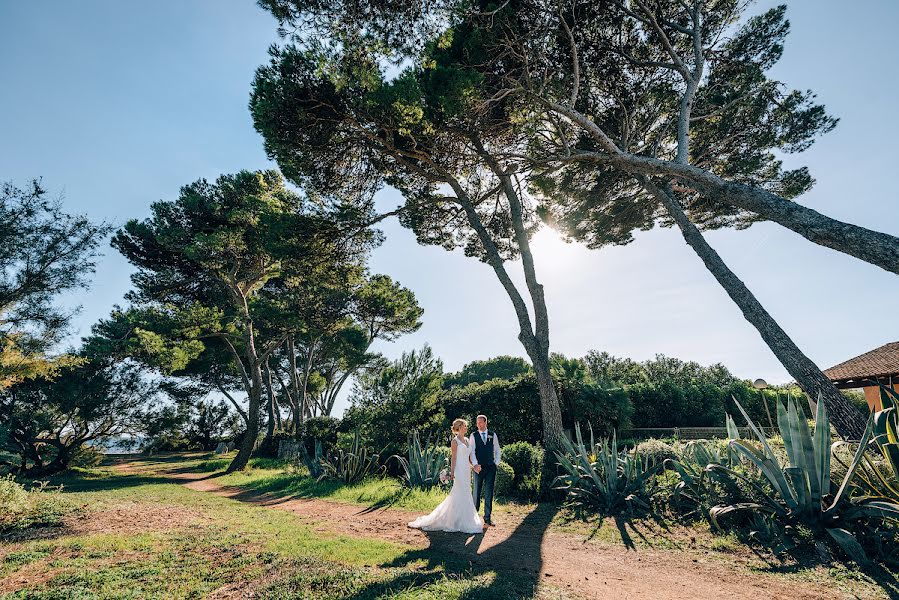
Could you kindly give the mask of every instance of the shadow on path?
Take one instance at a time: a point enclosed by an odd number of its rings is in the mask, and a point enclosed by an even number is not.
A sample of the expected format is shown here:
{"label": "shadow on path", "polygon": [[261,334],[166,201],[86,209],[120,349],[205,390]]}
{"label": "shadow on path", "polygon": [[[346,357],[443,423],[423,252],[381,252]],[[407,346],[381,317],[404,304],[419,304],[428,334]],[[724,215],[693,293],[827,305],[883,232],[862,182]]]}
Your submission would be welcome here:
{"label": "shadow on path", "polygon": [[[508,536],[495,544],[490,543],[493,530],[488,529],[485,534],[469,536],[457,533],[425,532],[429,544],[427,548],[411,550],[382,567],[406,567],[422,564],[430,572],[421,574],[415,585],[423,585],[446,576],[468,577],[489,574],[494,576],[486,587],[480,586],[461,598],[531,598],[536,595],[544,566],[541,547],[549,525],[560,508],[555,505],[541,505],[525,517]],[[366,589],[351,597],[355,600],[373,597],[372,592],[378,591]],[[392,590],[396,582],[391,581],[387,584],[374,584],[378,586],[389,585]],[[551,574],[547,574],[546,581],[551,582]],[[410,579],[415,579],[415,575],[406,575]]]}

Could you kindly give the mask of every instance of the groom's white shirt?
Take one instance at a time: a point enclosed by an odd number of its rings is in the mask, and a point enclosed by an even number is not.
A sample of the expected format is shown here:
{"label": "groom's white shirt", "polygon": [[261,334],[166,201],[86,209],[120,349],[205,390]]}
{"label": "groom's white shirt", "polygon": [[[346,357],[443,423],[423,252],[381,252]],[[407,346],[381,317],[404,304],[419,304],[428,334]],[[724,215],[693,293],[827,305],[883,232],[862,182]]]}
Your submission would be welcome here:
{"label": "groom's white shirt", "polygon": [[[470,435],[469,443],[470,443],[472,450],[471,455],[472,465],[478,465],[477,457],[474,451],[475,445],[475,436],[481,436],[482,442],[486,444],[486,439],[487,432],[476,431]],[[501,454],[501,450],[497,435],[496,435],[495,431],[492,435],[493,443],[494,461],[496,465],[500,465]]]}

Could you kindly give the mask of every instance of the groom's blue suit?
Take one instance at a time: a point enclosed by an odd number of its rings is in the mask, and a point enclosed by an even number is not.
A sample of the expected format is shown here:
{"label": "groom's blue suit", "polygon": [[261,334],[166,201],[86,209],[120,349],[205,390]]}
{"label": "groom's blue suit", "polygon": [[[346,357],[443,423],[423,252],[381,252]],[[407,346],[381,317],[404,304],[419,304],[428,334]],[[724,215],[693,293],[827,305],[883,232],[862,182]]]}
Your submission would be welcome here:
{"label": "groom's blue suit", "polygon": [[475,458],[481,469],[480,473],[474,472],[474,499],[476,510],[479,510],[482,493],[484,497],[484,520],[490,523],[491,519],[499,447],[498,439],[491,429],[483,433],[477,430],[472,434],[475,446]]}

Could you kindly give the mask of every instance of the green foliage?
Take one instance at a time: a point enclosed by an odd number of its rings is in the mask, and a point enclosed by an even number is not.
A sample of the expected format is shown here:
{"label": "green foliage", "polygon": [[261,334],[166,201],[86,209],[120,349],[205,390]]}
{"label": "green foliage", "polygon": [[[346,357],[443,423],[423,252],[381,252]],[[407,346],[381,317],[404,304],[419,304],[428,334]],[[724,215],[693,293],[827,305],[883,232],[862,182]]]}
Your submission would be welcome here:
{"label": "green foliage", "polygon": [[430,346],[425,346],[421,349],[403,354],[400,359],[362,373],[357,379],[350,399],[351,405],[344,415],[344,427],[358,429],[365,443],[374,447],[385,457],[405,453],[406,445],[403,441],[403,434],[412,431],[419,431],[424,437],[437,436],[446,431],[442,426],[444,418],[442,409],[438,403],[438,396],[442,387],[442,362],[434,356]]}
{"label": "green foliage", "polygon": [[338,434],[341,424],[340,420],[329,416],[320,416],[305,419],[302,425],[300,436],[308,451],[312,451],[316,442],[320,443],[324,451],[327,453],[336,445]]}
{"label": "green foliage", "polygon": [[899,518],[899,504],[883,500],[850,496],[851,486],[872,435],[873,417],[869,421],[859,446],[840,483],[835,489],[832,483],[830,425],[823,402],[818,402],[815,429],[811,429],[795,398],[789,397],[786,409],[780,402],[777,406],[778,427],[783,440],[789,463],[784,464],[771,448],[765,435],[744,412],[744,416],[757,442],[734,440],[729,442],[735,451],[758,471],[766,487],[754,482],[736,471],[721,465],[710,465],[710,469],[734,481],[748,482],[758,493],[762,501],[738,503],[714,507],[709,513],[713,524],[720,529],[723,517],[747,512],[762,518],[768,527],[784,534],[775,536],[780,547],[789,548],[788,534],[799,525],[818,531],[825,531],[852,559],[861,564],[868,560],[852,528],[874,521]]}
{"label": "green foliage", "polygon": [[579,424],[575,428],[576,439],[574,443],[565,436],[564,440],[565,452],[556,454],[562,473],[555,480],[554,487],[566,493],[568,503],[580,511],[598,512],[604,515],[614,515],[639,509],[649,510],[653,492],[650,488],[655,475],[662,470],[664,464],[651,465],[639,455],[618,451],[616,436],[595,443],[591,429],[589,446],[584,444]]}
{"label": "green foliage", "polygon": [[[862,462],[858,466],[856,483],[859,495],[865,498],[889,501],[899,503],[899,395],[893,390],[881,385],[880,394],[883,409],[872,416],[873,422],[872,442],[880,454],[872,457],[873,452],[865,452]],[[849,469],[836,452],[834,456],[844,469]],[[840,446],[849,444],[841,441]]]}
{"label": "green foliage", "polygon": [[448,464],[445,453],[441,452],[436,444],[431,445],[429,440],[422,448],[418,432],[414,431],[408,441],[407,457],[396,455],[390,457],[397,460],[402,468],[401,478],[409,488],[429,489],[440,484],[440,473]]}
{"label": "green foliage", "polygon": [[473,361],[467,364],[457,373],[449,374],[445,377],[444,384],[447,389],[456,386],[466,386],[473,383],[481,384],[494,379],[512,380],[524,375],[532,373],[532,368],[526,360],[520,357],[504,355],[485,360]]}
{"label": "green foliage", "polygon": [[545,458],[543,450],[540,446],[521,441],[505,445],[502,449],[502,461],[512,467],[515,474],[513,485],[514,494],[524,500],[534,500],[539,496]]}
{"label": "green foliage", "polygon": [[321,441],[316,439],[314,442],[314,447],[311,454],[307,449],[305,444],[300,444],[299,455],[299,459],[305,467],[310,477],[317,481],[321,480],[325,475],[323,459],[324,455]]}
{"label": "green foliage", "polygon": [[12,475],[0,478],[0,533],[25,529],[37,526],[50,526],[59,525],[65,515],[74,510],[75,506],[60,494],[58,490],[51,490],[43,484],[27,489],[21,484],[16,482]]}
{"label": "green foliage", "polygon": [[[464,387],[457,386],[441,393],[441,402],[448,420],[458,417],[467,418],[471,423],[477,414],[486,414],[490,421],[490,428],[496,430],[505,445],[519,440],[537,445],[543,438],[541,420],[535,420],[532,416],[541,414],[540,398],[535,376],[528,374],[511,380],[493,379],[481,384],[472,383]],[[590,423],[598,432],[609,433],[618,427],[628,427],[631,410],[630,401],[621,389],[606,389],[589,380],[566,379],[561,371],[554,371],[554,379],[562,407],[563,425],[572,427],[578,418]]]}
{"label": "green foliage", "polygon": [[158,399],[158,383],[147,380],[139,367],[128,361],[118,362],[107,357],[85,357],[80,364],[62,369],[53,381],[43,378],[24,380],[13,386],[0,390],[0,450],[18,457],[14,467],[18,473],[38,477],[66,470],[85,444],[99,444],[122,435],[140,432],[144,421],[144,410]]}
{"label": "green foliage", "polygon": [[514,490],[514,483],[516,475],[513,467],[507,463],[501,462],[497,467],[494,491],[496,496],[501,497],[507,497],[511,496]]}
{"label": "green foliage", "polygon": [[52,349],[64,336],[73,311],[55,305],[60,294],[86,286],[90,276],[94,271],[97,250],[110,229],[107,225],[93,223],[84,216],[73,216],[64,212],[60,203],[49,199],[37,179],[24,188],[15,187],[11,182],[0,182],[0,310],[0,389],[31,378],[42,377],[52,378],[61,368],[74,366],[78,362],[68,355],[51,356]]}
{"label": "green foliage", "polygon": [[330,456],[320,461],[322,471],[317,480],[333,480],[348,484],[358,483],[368,476],[373,475],[381,470],[379,466],[379,455],[363,445],[358,430],[354,435],[352,446],[347,450],[339,448]]}

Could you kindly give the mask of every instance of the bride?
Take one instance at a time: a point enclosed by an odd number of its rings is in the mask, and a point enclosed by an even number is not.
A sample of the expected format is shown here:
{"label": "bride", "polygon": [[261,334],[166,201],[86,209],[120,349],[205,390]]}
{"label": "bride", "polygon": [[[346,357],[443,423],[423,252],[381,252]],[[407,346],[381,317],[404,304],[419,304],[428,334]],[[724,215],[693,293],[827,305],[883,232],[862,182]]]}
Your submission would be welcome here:
{"label": "bride", "polygon": [[475,508],[471,487],[471,449],[466,435],[469,424],[463,419],[456,419],[452,425],[453,438],[451,443],[452,457],[451,476],[453,483],[451,491],[445,500],[428,515],[420,517],[409,523],[410,527],[428,531],[462,532],[471,534],[482,533],[484,529],[484,523]]}

